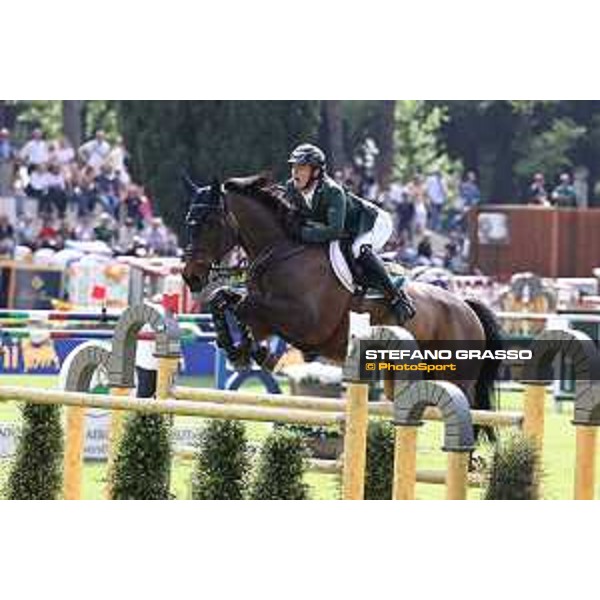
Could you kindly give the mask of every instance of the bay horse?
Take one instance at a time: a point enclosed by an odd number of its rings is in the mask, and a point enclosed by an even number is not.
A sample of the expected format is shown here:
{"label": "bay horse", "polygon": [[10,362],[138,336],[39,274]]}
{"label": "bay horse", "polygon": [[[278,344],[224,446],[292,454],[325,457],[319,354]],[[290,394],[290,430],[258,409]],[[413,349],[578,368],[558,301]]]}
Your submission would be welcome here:
{"label": "bay horse", "polygon": [[[275,334],[305,353],[317,354],[342,364],[347,350],[350,311],[370,313],[372,325],[397,325],[383,298],[373,299],[354,295],[339,283],[330,264],[328,244],[302,245],[290,235],[288,226],[294,210],[264,177],[228,179],[222,186],[217,182],[205,187],[199,187],[186,177],[186,184],[193,197],[186,220],[190,239],[186,252],[183,277],[192,292],[201,292],[207,285],[211,271],[233,247],[241,246],[248,257],[249,265],[246,294],[229,296],[238,320],[247,326],[254,339],[259,341]],[[464,300],[444,289],[430,284],[411,281],[406,284],[406,291],[416,307],[416,316],[403,325],[418,341],[433,340],[467,340],[480,342],[483,349],[500,348],[501,331],[493,312],[477,299]],[[499,365],[498,361],[486,358],[481,364],[476,380],[455,382],[462,386],[473,408],[492,409],[492,390]]]}

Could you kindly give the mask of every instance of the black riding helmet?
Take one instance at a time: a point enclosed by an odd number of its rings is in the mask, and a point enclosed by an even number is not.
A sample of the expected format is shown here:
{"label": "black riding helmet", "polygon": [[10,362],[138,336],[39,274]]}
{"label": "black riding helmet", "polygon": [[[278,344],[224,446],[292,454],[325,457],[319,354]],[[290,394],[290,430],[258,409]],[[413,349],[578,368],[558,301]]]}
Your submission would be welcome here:
{"label": "black riding helmet", "polygon": [[318,167],[324,170],[325,168],[326,160],[325,153],[318,147],[312,144],[305,143],[298,146],[293,150],[288,160],[289,165],[290,164],[310,165],[314,167]]}

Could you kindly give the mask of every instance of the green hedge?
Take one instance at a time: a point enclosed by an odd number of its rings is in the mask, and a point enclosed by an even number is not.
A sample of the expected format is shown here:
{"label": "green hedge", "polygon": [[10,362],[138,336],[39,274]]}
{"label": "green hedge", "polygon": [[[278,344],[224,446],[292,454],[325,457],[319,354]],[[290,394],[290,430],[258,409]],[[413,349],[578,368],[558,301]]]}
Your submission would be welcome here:
{"label": "green hedge", "polygon": [[534,500],[540,498],[541,467],[540,453],[534,441],[522,433],[517,433],[501,439],[494,452],[487,479],[487,483],[484,493],[485,500]]}
{"label": "green hedge", "polygon": [[110,483],[113,499],[120,500],[136,499],[143,500],[160,500],[169,499],[170,473],[172,453],[170,440],[171,426],[171,417],[155,414],[135,413],[127,417],[121,441],[118,448]]}
{"label": "green hedge", "polygon": [[375,420],[370,422],[368,428],[365,485],[364,498],[372,500],[388,500],[392,499],[393,479],[394,447],[394,427],[390,421]]}
{"label": "green hedge", "polygon": [[303,441],[300,436],[283,429],[274,429],[266,439],[259,454],[257,467],[250,490],[250,498],[258,500],[303,500],[308,499],[308,487],[303,481],[308,465],[307,459],[308,453]]}
{"label": "green hedge", "polygon": [[15,457],[6,484],[5,494],[8,499],[25,500],[56,500],[62,493],[63,436],[60,406],[26,404],[21,406],[23,424],[19,438]]}
{"label": "green hedge", "polygon": [[210,420],[200,433],[197,444],[198,448],[192,479],[192,498],[202,500],[238,500],[243,498],[246,491],[248,474],[250,467],[245,427],[242,422],[230,420]]}

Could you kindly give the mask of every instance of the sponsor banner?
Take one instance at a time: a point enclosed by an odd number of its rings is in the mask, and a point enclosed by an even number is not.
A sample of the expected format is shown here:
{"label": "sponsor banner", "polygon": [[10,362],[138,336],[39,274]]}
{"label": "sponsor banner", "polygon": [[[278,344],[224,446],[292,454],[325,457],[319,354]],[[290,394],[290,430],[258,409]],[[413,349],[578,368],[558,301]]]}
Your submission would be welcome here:
{"label": "sponsor banner", "polygon": [[[95,461],[106,461],[108,454],[108,441],[110,417],[110,411],[88,409],[86,416],[86,427],[84,447],[84,460]],[[0,422],[0,459],[6,459],[11,457],[15,454],[20,428],[18,424],[10,422]],[[186,449],[194,445],[198,427],[174,425],[172,437],[174,451]]]}
{"label": "sponsor banner", "polygon": [[[9,336],[3,336],[0,330],[0,374],[25,375],[53,375],[58,374],[63,362],[70,352],[79,345],[87,340],[83,338],[73,339],[45,339],[39,343],[28,338],[16,339]],[[185,376],[195,376],[210,375],[214,374],[215,350],[214,345],[203,341],[183,340],[182,345],[183,357],[181,374]]]}

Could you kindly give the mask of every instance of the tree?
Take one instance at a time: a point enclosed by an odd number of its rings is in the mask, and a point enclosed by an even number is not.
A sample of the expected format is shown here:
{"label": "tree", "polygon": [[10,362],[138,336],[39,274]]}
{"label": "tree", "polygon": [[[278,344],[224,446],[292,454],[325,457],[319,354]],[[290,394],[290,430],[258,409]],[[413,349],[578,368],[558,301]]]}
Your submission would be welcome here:
{"label": "tree", "polygon": [[346,156],[353,156],[367,138],[371,138],[375,143],[379,151],[376,164],[376,176],[379,184],[384,187],[393,174],[394,155],[395,109],[396,101],[392,100],[377,101],[346,101],[342,102],[343,116],[343,131]]}
{"label": "tree", "polygon": [[524,178],[530,177],[533,172],[543,172],[550,180],[556,178],[561,171],[572,166],[571,154],[580,138],[586,133],[586,128],[578,125],[571,119],[559,119],[554,120],[550,128],[521,140],[517,150],[519,157],[514,167],[517,175]]}
{"label": "tree", "polygon": [[455,166],[446,152],[439,134],[442,125],[447,117],[446,112],[442,106],[429,106],[423,101],[403,100],[396,103],[395,125],[395,173],[403,182],[417,174],[426,174],[434,170],[439,170],[446,173],[452,170]]}
{"label": "tree", "polygon": [[64,100],[62,103],[62,116],[63,130],[64,134],[75,148],[79,147],[82,142],[82,117],[84,105],[84,101],[78,100]]}
{"label": "tree", "polygon": [[319,119],[319,101],[124,101],[117,104],[119,120],[131,157],[133,177],[146,185],[168,223],[181,231],[188,201],[180,182],[182,170],[186,170],[201,182],[208,182],[215,177],[221,179],[238,175],[246,175],[269,169],[279,178],[287,175],[286,159],[292,147],[303,141],[317,143]]}
{"label": "tree", "polygon": [[104,130],[108,137],[113,140],[120,135],[118,120],[117,105],[117,101],[105,100],[107,101],[95,100],[93,101],[86,101],[83,107],[82,117],[84,130],[83,133],[85,140],[93,137],[96,131],[100,129]]}
{"label": "tree", "polygon": [[328,157],[328,165],[331,172],[343,167],[345,163],[345,155],[343,133],[343,125],[342,104],[340,100],[332,101],[322,101],[322,127],[323,145]]}
{"label": "tree", "polygon": [[381,100],[380,125],[379,147],[380,153],[377,165],[377,174],[380,185],[385,187],[389,182],[393,174],[394,160],[394,148],[395,120],[396,100]]}
{"label": "tree", "polygon": [[62,131],[62,101],[37,101],[20,101],[18,104],[18,114],[17,121],[25,126],[26,129],[30,130],[36,127],[42,128],[46,136],[51,139],[58,137]]}
{"label": "tree", "polygon": [[585,165],[590,173],[590,186],[591,190],[600,176],[600,121],[596,119],[600,114],[600,101],[529,101],[447,101],[428,103],[447,110],[447,118],[440,131],[442,139],[451,156],[462,158],[466,169],[475,170],[479,174],[483,196],[493,202],[513,202],[521,200],[533,173],[537,170],[544,171],[550,182],[560,170],[571,166]]}
{"label": "tree", "polygon": [[16,121],[17,111],[17,102],[15,101],[0,100],[0,129],[5,127],[11,130],[13,129]]}

